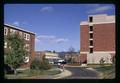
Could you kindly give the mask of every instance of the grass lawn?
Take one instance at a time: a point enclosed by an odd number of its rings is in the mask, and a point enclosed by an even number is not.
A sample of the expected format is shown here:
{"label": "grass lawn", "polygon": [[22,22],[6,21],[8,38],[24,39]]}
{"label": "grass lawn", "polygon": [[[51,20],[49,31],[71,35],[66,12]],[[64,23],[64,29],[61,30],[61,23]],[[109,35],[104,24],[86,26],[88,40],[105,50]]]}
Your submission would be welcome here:
{"label": "grass lawn", "polygon": [[37,76],[41,76],[41,77],[45,75],[55,75],[61,73],[61,71],[57,69],[43,70],[32,70],[26,69],[28,70],[19,70],[17,74],[15,76],[14,74],[10,75],[6,74],[8,75],[5,75],[6,79],[23,79],[29,77]]}
{"label": "grass lawn", "polygon": [[100,65],[89,65],[89,67],[91,67],[95,69],[96,71],[100,72],[100,75],[99,75],[101,79],[114,79],[115,77],[115,66],[109,65],[102,66]]}

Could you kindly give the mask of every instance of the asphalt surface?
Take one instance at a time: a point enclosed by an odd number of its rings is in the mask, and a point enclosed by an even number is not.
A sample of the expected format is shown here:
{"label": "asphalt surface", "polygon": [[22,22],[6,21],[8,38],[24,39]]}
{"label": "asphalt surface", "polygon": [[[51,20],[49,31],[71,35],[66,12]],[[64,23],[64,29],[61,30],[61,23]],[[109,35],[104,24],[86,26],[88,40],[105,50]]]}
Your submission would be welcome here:
{"label": "asphalt surface", "polygon": [[64,78],[65,79],[98,79],[98,73],[92,70],[89,70],[85,68],[79,67],[66,67],[66,69],[72,72],[72,75]]}

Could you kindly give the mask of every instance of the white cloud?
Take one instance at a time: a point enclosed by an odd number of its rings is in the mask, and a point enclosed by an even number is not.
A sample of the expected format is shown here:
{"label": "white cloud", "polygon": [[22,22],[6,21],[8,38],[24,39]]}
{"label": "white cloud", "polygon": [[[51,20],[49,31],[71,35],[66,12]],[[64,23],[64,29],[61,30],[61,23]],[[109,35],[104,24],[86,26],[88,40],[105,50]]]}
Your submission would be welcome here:
{"label": "white cloud", "polygon": [[37,35],[36,42],[40,41],[44,43],[58,43],[67,42],[69,40],[66,38],[61,38],[51,35],[39,35],[38,37]]}
{"label": "white cloud", "polygon": [[55,38],[55,36],[49,35],[41,35],[36,38],[43,39],[51,39]]}
{"label": "white cloud", "polygon": [[35,42],[38,42],[41,41],[37,38],[35,38]]}
{"label": "white cloud", "polygon": [[53,11],[53,7],[49,7],[51,6],[47,7],[43,7],[41,8],[41,12],[49,12]]}
{"label": "white cloud", "polygon": [[17,21],[13,22],[13,24],[19,26],[21,24]]}
{"label": "white cloud", "polygon": [[58,38],[57,40],[56,38],[56,43],[67,42],[69,40],[65,38]]}
{"label": "white cloud", "polygon": [[88,14],[101,13],[102,13],[108,10],[112,9],[112,6],[100,6],[102,7],[97,7],[93,9],[87,11]]}

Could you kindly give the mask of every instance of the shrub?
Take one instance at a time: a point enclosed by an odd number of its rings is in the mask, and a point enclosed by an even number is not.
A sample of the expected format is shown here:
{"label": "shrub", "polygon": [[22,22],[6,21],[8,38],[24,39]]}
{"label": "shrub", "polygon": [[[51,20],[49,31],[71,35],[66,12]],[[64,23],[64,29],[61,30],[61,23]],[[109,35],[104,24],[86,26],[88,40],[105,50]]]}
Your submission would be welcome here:
{"label": "shrub", "polygon": [[47,70],[51,68],[51,67],[47,59],[43,59],[41,62],[39,59],[35,58],[32,63],[31,62],[30,68],[34,70]]}
{"label": "shrub", "polygon": [[38,70],[40,67],[40,60],[36,59],[34,59],[31,64],[30,67],[30,69],[33,69]]}
{"label": "shrub", "polygon": [[100,60],[100,64],[103,68],[104,65],[104,61],[105,62],[104,58],[101,58]]}

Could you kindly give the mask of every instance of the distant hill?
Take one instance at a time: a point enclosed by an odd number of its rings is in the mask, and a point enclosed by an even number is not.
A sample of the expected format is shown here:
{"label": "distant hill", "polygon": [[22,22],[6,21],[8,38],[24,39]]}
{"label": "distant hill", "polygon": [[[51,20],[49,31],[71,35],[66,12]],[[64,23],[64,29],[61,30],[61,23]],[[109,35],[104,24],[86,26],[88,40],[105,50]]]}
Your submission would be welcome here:
{"label": "distant hill", "polygon": [[[59,57],[64,58],[65,55],[70,53],[68,52],[57,52],[59,55]],[[73,52],[78,55],[79,55],[79,52]]]}

